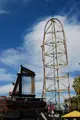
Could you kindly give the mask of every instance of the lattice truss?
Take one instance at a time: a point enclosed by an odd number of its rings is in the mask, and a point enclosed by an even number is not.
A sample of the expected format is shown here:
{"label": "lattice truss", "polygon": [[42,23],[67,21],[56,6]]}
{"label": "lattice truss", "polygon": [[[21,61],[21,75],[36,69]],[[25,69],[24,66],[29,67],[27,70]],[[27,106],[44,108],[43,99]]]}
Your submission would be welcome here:
{"label": "lattice truss", "polygon": [[58,19],[53,18],[51,19],[46,23],[44,31],[44,35],[42,49],[43,66],[44,70],[43,69],[44,75],[43,92],[42,94],[44,98],[45,98],[49,101],[52,101],[59,104],[61,103],[63,98],[61,97],[64,97],[68,95],[69,97],[70,93],[70,86],[69,81],[68,64],[67,49],[65,35],[62,24],[61,23]]}

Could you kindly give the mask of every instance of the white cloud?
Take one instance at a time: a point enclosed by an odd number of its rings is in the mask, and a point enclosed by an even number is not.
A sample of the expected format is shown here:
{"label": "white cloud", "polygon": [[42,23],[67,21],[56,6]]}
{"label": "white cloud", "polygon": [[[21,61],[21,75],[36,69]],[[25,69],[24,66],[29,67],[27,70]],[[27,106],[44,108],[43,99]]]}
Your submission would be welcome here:
{"label": "white cloud", "polygon": [[[30,57],[29,61],[33,63],[29,63],[31,64],[38,65],[42,66],[42,51],[40,46],[42,45],[43,35],[44,31],[44,27],[47,21],[50,17],[49,18],[39,21],[38,23],[34,25],[29,33],[24,36],[24,42],[22,48],[25,50],[23,51],[18,50],[12,49],[14,48],[8,49],[3,51],[1,57],[0,56],[0,61],[10,66],[12,65],[16,65],[20,63],[20,62],[24,64],[26,64],[25,59],[27,59],[28,62],[28,59],[27,58]],[[80,63],[79,50],[80,46],[79,42],[80,34],[79,35],[80,31],[80,25],[73,24],[68,23],[68,20],[64,17],[60,16],[56,16],[54,17],[59,18],[62,23],[63,24],[66,36],[68,49],[69,66],[70,71],[77,70],[79,70],[79,66],[78,63]],[[28,57],[25,58],[25,56],[26,56]]]}
{"label": "white cloud", "polygon": [[31,0],[0,0],[0,9],[2,10],[6,9],[8,4],[13,4],[14,5],[16,3],[22,3],[20,4],[24,3],[28,4]]}
{"label": "white cloud", "polygon": [[[35,90],[36,94],[40,97],[42,95],[43,85],[43,80],[42,82],[43,78],[40,76],[38,76],[38,80],[40,77],[40,80],[38,81],[36,80],[35,86]],[[71,97],[75,95],[75,94],[71,92],[75,90],[73,88],[73,86],[72,88],[73,82],[73,78],[70,78],[70,89],[71,91],[70,95]],[[63,91],[65,92],[61,93],[62,95],[61,96],[61,100],[65,99],[63,98],[68,98],[69,96],[68,97],[68,92]],[[49,99],[53,98],[51,96],[55,96],[54,93],[54,91],[52,94],[50,93],[51,94],[47,93],[48,94],[47,97]],[[67,81],[63,81],[63,84],[65,84],[67,87],[68,85]],[[61,85],[60,86],[61,89],[65,89],[63,85]],[[55,99],[51,99],[53,100]],[[40,73],[40,75],[41,75],[41,74]],[[54,87],[54,86],[53,85],[53,87]]]}
{"label": "white cloud", "polygon": [[0,68],[0,73],[2,74],[6,72],[7,70],[4,68]]}
{"label": "white cloud", "polygon": [[1,54],[2,58],[1,56],[0,61],[9,66],[13,66],[13,67],[17,65],[21,65],[19,64],[22,63],[26,60],[24,59],[25,57],[25,53],[23,52],[19,49],[20,50],[16,49],[18,50],[11,48],[10,49],[4,50]]}
{"label": "white cloud", "polygon": [[[64,28],[67,42],[68,50],[69,66],[70,71],[77,70],[79,70],[79,66],[78,64],[80,61],[79,53],[80,47],[79,40],[80,42],[79,38],[80,40],[80,27],[79,23],[77,26],[77,24],[69,23],[67,19],[66,18],[66,17],[59,16],[55,16],[56,18],[60,18],[59,19],[62,23]],[[43,38],[43,34],[44,26],[46,23],[46,21],[50,18],[46,18],[48,19],[45,19],[39,22],[38,24],[34,25],[31,32],[25,36],[25,39],[24,44],[27,48],[28,42],[29,40],[29,48],[33,48],[32,47],[35,49],[31,52],[34,52],[33,56],[33,60],[35,60],[36,57],[36,62],[39,63],[40,63],[40,60],[42,63],[41,58],[42,60],[41,51],[41,47],[40,47],[42,43]]]}
{"label": "white cloud", "polygon": [[[10,1],[8,0],[0,0],[0,15],[7,14],[11,13],[6,10],[7,6],[7,3]],[[11,1],[12,1],[13,0],[11,0]]]}
{"label": "white cloud", "polygon": [[15,75],[11,74],[3,73],[5,74],[0,74],[0,81],[6,81],[4,82],[8,81],[12,81],[16,78]]}
{"label": "white cloud", "polygon": [[23,3],[26,2],[24,3],[28,3],[32,0],[20,0],[22,1],[18,0],[0,0],[0,15],[1,15],[9,14],[11,12],[7,11],[7,5],[10,4],[14,4],[19,2]]}
{"label": "white cloud", "polygon": [[[0,60],[3,63],[9,66],[13,66],[12,67],[22,64],[25,66],[29,66],[27,67],[29,68],[36,72],[37,76],[36,77],[36,81],[37,81],[36,84],[36,91],[41,91],[43,86],[42,87],[42,73],[43,75],[42,66],[42,51],[40,46],[42,45],[43,39],[44,27],[46,23],[51,17],[48,17],[44,19],[40,21],[39,21],[35,24],[34,25],[31,29],[30,27],[30,32],[28,33],[24,36],[24,40],[22,45],[22,49],[17,48],[17,49],[10,48],[10,49],[5,50],[1,53]],[[59,19],[62,23],[64,28],[67,42],[68,50],[69,66],[69,70],[71,71],[75,71],[80,69],[80,66],[77,64],[80,63],[80,57],[79,53],[80,47],[80,25],[76,23],[77,24],[69,23],[67,18],[64,16],[53,16]],[[73,81],[74,80],[70,80],[71,86],[73,82]],[[41,82],[39,82],[40,81],[41,79]],[[72,77],[71,79],[73,79]],[[41,87],[38,87],[39,86]],[[72,87],[71,88],[72,90]]]}
{"label": "white cloud", "polygon": [[1,11],[0,9],[0,15],[4,14],[8,14],[11,13],[7,11],[2,9]]}
{"label": "white cloud", "polygon": [[0,68],[0,81],[3,81],[1,82],[6,81],[14,81],[12,80],[16,79],[16,75],[8,73],[7,69],[3,68]]}
{"label": "white cloud", "polygon": [[0,95],[2,95],[7,94],[13,90],[13,85],[12,84],[8,84],[6,85],[0,86]]}
{"label": "white cloud", "polygon": [[80,25],[75,25],[71,24],[71,26],[69,23],[69,26],[65,26],[65,31],[67,40],[68,48],[68,53],[69,63],[69,67],[70,71],[80,70],[80,67],[78,63],[79,63],[80,59],[79,53],[80,47],[80,43],[79,45],[80,41]]}
{"label": "white cloud", "polygon": [[[80,43],[79,45],[78,42],[79,44],[80,33],[79,35],[80,31],[80,25],[75,24],[71,23],[71,25],[66,18],[66,17],[59,16],[55,16],[56,18],[60,18],[59,19],[62,23],[65,31],[67,43],[68,49],[69,65],[69,71],[74,71],[79,70],[79,65],[78,65],[80,57],[79,56]],[[41,62],[42,63],[41,49],[40,47],[42,43],[43,38],[43,34],[44,26],[46,23],[46,21],[50,18],[46,18],[48,19],[45,19],[39,22],[38,24],[34,25],[31,32],[25,36],[25,40],[24,43],[27,48],[27,41],[30,40],[29,42],[32,44],[30,44],[31,46],[30,45],[31,49],[33,45],[33,48],[35,45],[34,52],[33,50],[34,54],[32,55],[35,66],[36,68],[36,62],[42,66]],[[40,82],[36,82],[36,91],[41,91],[43,86],[42,85],[42,81]],[[73,82],[73,78],[70,78],[70,85],[71,90],[73,90],[72,86]],[[42,79],[42,70],[39,74],[38,80],[39,79],[43,80]],[[64,84],[68,85],[67,84],[67,82],[66,84],[64,80]],[[77,41],[76,43],[76,39],[77,37]]]}
{"label": "white cloud", "polygon": [[42,81],[36,81],[35,85],[36,89],[35,92],[38,93],[42,93],[42,89],[43,85]]}

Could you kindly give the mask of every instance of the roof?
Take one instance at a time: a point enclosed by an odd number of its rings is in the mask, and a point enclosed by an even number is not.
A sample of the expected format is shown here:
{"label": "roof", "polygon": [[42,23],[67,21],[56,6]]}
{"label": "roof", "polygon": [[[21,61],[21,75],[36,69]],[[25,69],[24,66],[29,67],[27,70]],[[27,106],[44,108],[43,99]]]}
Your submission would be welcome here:
{"label": "roof", "polygon": [[72,117],[73,118],[80,117],[80,112],[77,111],[73,111],[67,114],[62,116],[64,118],[68,118]]}

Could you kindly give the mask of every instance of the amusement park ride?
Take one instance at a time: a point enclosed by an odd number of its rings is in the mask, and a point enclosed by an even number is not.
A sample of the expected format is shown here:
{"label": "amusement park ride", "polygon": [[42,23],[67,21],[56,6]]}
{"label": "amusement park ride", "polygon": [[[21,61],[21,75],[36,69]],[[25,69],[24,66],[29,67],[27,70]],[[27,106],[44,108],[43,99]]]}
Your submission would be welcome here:
{"label": "amusement park ride", "polygon": [[66,40],[64,30],[62,24],[58,19],[54,18],[50,19],[46,24],[44,29],[44,33],[42,49],[43,68],[43,76],[44,74],[43,83],[43,92],[42,94],[43,98],[44,98],[50,102],[50,101],[54,101],[54,102],[56,105],[57,109],[60,109],[61,108],[62,100],[65,99],[65,92],[68,98],[70,97],[70,85],[69,80],[68,63],[67,47]]}
{"label": "amusement park ride", "polygon": [[[6,120],[9,119],[7,120],[12,119],[17,120],[24,119],[26,118],[31,120],[31,117],[34,120],[38,119],[36,118],[43,119],[40,117],[45,116],[44,113],[46,110],[46,102],[44,102],[42,98],[35,98],[35,82],[34,84],[35,73],[32,71],[28,69],[23,67],[24,66],[21,66],[20,73],[17,74],[17,79],[15,84],[14,82],[14,88],[12,92],[10,92],[10,96],[12,97],[6,98],[2,97],[5,99],[1,101],[4,101],[3,105],[5,106],[5,107],[2,112],[4,113],[3,118],[3,120],[6,119]],[[22,90],[23,90],[22,86],[24,78],[24,77],[31,82],[31,92],[27,94],[23,93]]]}
{"label": "amusement park ride", "polygon": [[[70,98],[70,87],[69,80],[68,67],[67,69],[68,64],[67,49],[65,36],[62,24],[61,23],[58,19],[53,18],[49,20],[45,26],[44,33],[43,43],[42,48],[43,68],[43,73],[44,77],[43,82],[43,88],[42,97],[40,98],[36,98],[35,95],[35,73],[32,71],[22,66],[20,67],[20,71],[17,75],[17,79],[15,83],[13,83],[14,87],[12,92],[9,93],[9,97],[8,98],[3,96],[0,97],[0,105],[1,111],[0,111],[3,115],[2,114],[2,119],[5,120],[13,119],[16,120],[20,119],[35,120],[48,120],[56,117],[56,112],[59,113],[59,118],[60,116],[60,113],[62,113],[61,106],[62,101],[61,96],[65,97],[64,94],[66,92]],[[26,89],[27,90],[28,85],[28,81],[30,84],[30,91],[26,92],[28,91],[23,92],[23,85],[24,78],[27,82]],[[47,103],[48,101],[48,105]]]}

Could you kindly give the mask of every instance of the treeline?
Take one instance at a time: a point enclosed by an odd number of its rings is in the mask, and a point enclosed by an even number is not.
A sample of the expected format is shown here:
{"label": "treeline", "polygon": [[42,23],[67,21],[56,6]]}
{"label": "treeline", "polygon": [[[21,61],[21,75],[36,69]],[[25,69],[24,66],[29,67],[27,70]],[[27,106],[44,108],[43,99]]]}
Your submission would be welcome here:
{"label": "treeline", "polygon": [[73,87],[76,93],[76,96],[66,99],[65,99],[64,103],[65,101],[66,106],[68,106],[68,110],[71,111],[76,110],[80,111],[80,76],[76,77],[78,78],[74,78],[72,87]]}

